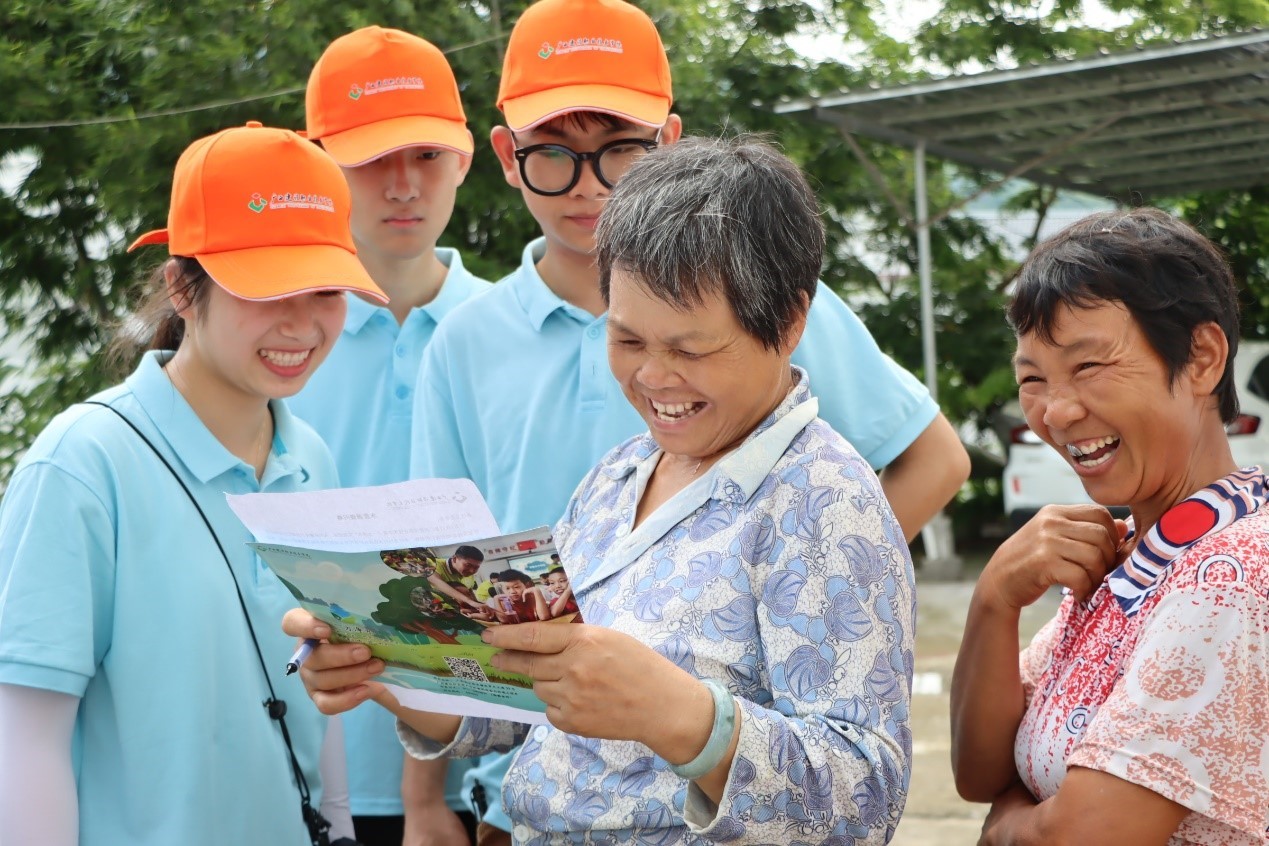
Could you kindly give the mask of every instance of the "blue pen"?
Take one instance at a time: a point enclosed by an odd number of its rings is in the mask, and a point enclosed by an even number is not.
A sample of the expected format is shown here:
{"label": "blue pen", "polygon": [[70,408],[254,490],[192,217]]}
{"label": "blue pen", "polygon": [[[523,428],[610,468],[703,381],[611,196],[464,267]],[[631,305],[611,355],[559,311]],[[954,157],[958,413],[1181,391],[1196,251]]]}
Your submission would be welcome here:
{"label": "blue pen", "polygon": [[319,644],[319,640],[312,638],[307,638],[297,649],[293,655],[287,663],[285,675],[290,675],[298,671],[302,666],[304,662],[311,654],[314,648]]}

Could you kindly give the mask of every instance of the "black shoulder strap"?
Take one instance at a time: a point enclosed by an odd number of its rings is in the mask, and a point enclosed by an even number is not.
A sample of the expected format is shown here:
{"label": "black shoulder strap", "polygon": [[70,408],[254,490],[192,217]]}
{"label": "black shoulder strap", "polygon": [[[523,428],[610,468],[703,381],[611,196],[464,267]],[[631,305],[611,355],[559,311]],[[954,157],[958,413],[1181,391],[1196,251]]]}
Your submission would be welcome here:
{"label": "black shoulder strap", "polygon": [[157,447],[125,414],[108,404],[92,400],[82,403],[108,409],[132,429],[162,463],[180,486],[198,513],[221,555],[232,579],[236,593],[270,697],[263,704],[270,717],[278,722],[301,798],[302,813],[314,846],[328,846],[327,831],[330,825],[312,805],[310,790],[294,750],[288,728],[285,722],[286,703],[276,696],[259,643],[238,580],[226,553],[208,517],[180,475]]}

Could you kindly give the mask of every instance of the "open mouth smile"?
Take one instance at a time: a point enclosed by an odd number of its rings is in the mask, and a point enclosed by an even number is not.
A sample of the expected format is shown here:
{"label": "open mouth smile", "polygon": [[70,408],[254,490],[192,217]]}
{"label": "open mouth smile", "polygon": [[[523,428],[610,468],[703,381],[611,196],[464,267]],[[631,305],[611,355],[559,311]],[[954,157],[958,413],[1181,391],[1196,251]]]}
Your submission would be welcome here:
{"label": "open mouth smile", "polygon": [[290,352],[278,350],[259,350],[259,356],[280,367],[295,367],[304,363],[310,355],[312,350],[307,350]]}
{"label": "open mouth smile", "polygon": [[649,399],[650,404],[657,418],[662,421],[668,423],[680,421],[693,416],[701,411],[708,404],[703,402],[671,403],[662,403]]}
{"label": "open mouth smile", "polygon": [[1077,443],[1069,443],[1065,445],[1065,449],[1074,462],[1082,467],[1091,469],[1105,463],[1115,453],[1121,442],[1120,438],[1113,436],[1102,437]]}

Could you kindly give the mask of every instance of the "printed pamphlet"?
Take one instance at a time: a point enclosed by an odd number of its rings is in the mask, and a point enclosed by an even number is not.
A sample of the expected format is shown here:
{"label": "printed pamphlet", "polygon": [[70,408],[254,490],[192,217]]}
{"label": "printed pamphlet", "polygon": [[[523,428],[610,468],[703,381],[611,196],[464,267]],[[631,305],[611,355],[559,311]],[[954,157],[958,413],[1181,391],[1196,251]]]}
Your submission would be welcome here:
{"label": "printed pamphlet", "polygon": [[387,486],[285,494],[229,495],[230,506],[257,539],[252,546],[304,608],[333,627],[332,641],[365,643],[387,666],[377,680],[389,685],[400,703],[423,710],[545,724],[544,706],[527,677],[499,671],[488,663],[495,650],[480,639],[486,627],[542,621],[560,625],[581,621],[548,527],[507,535],[478,536],[472,533],[496,527],[486,505],[473,484],[464,480],[419,480]]}

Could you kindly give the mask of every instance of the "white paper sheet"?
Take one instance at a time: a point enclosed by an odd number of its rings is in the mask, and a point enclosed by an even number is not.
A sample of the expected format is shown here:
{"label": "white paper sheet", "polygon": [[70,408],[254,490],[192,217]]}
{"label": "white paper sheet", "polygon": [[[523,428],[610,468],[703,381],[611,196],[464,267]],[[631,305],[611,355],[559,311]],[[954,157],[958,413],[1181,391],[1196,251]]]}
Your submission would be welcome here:
{"label": "white paper sheet", "polygon": [[545,714],[468,697],[450,695],[424,690],[412,689],[390,684],[384,685],[402,706],[428,712],[504,720],[544,726],[550,724]]}
{"label": "white paper sheet", "polygon": [[339,552],[356,552],[446,544],[499,535],[498,525],[475,485],[469,480],[427,479],[373,487],[335,489],[309,492],[227,495],[229,506],[259,542]]}

